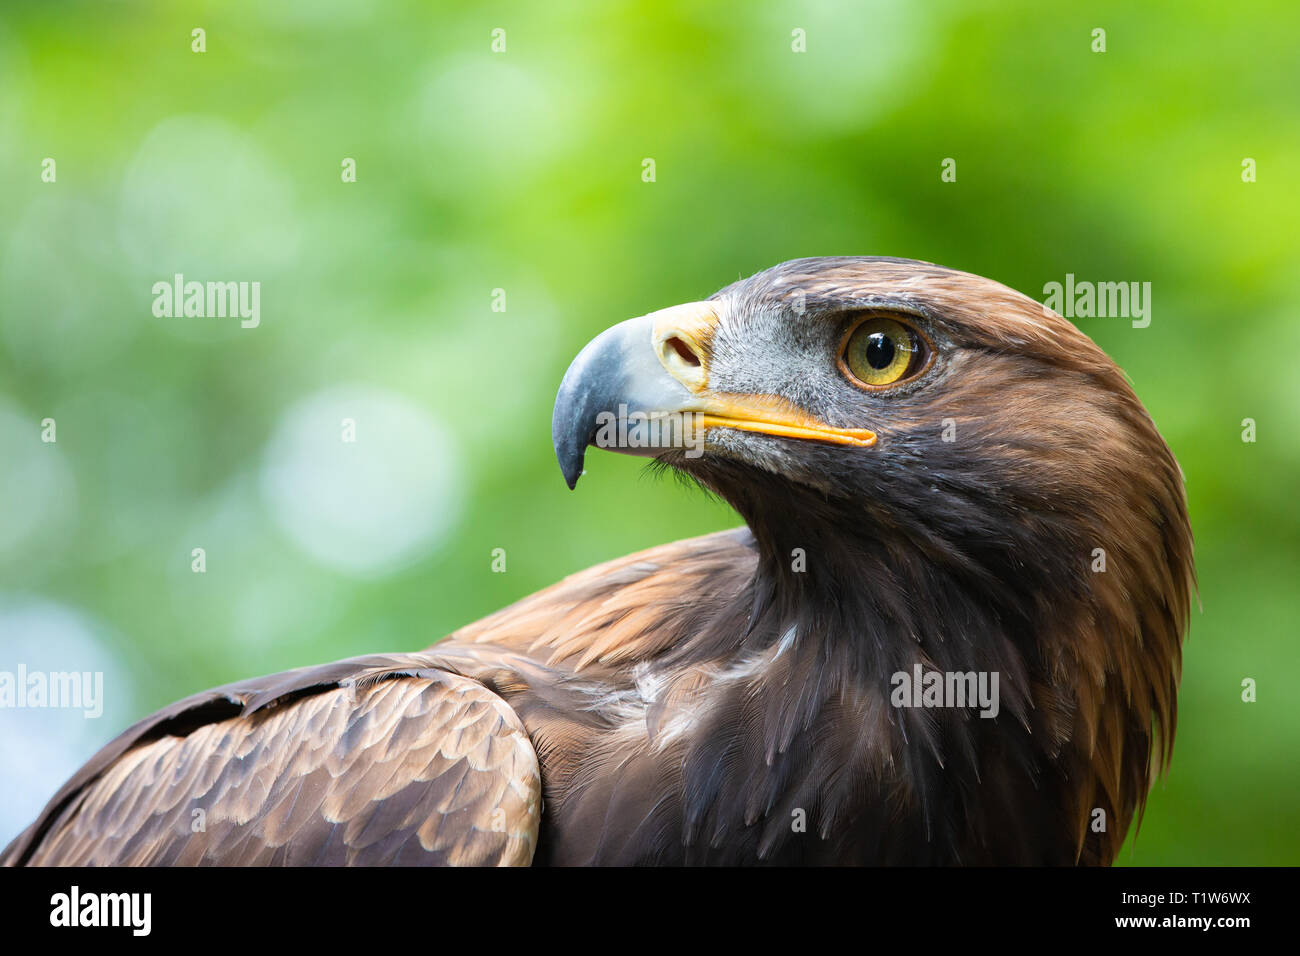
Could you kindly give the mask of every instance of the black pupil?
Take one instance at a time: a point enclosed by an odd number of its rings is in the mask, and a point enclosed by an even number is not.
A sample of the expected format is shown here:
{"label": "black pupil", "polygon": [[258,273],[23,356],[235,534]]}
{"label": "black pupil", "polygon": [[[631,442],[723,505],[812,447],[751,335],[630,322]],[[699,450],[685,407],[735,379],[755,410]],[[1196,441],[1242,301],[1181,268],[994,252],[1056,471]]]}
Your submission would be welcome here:
{"label": "black pupil", "polygon": [[865,353],[866,362],[874,369],[879,370],[888,369],[895,359],[896,348],[892,339],[883,332],[877,332],[869,335]]}

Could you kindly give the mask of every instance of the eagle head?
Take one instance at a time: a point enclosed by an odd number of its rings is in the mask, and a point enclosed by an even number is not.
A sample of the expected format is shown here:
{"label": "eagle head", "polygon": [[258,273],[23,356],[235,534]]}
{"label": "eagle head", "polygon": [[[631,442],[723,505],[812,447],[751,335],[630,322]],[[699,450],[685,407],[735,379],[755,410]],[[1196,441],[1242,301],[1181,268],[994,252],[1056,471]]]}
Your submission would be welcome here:
{"label": "eagle head", "polygon": [[[1181,652],[1193,583],[1191,535],[1179,465],[1120,370],[1092,341],[1054,311],[997,282],[923,262],[872,257],[794,259],[733,284],[705,300],[630,319],[597,336],[575,359],[560,385],[553,418],[553,441],[566,481],[575,486],[588,445],[652,457],[733,504],[752,531],[760,554],[745,632],[716,639],[771,645],[792,634],[819,649],[804,681],[875,687],[883,694],[898,673],[997,673],[1002,698],[998,718],[894,708],[877,715],[892,758],[907,763],[931,834],[950,826],[954,842],[992,840],[998,826],[1037,827],[1066,834],[1048,861],[1109,862],[1146,797],[1152,767],[1166,764],[1172,744]],[[801,692],[772,682],[774,695]]]}

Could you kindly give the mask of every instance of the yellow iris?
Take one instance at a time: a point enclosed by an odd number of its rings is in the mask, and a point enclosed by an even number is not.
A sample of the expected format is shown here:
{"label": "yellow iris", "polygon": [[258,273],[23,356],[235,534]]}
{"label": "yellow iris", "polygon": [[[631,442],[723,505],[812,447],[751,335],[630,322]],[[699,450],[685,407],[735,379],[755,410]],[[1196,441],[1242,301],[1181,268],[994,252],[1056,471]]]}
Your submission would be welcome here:
{"label": "yellow iris", "polygon": [[845,350],[844,359],[849,371],[864,384],[871,386],[883,386],[895,383],[919,369],[922,363],[922,342],[917,334],[896,320],[886,317],[877,317],[864,322],[850,336]]}

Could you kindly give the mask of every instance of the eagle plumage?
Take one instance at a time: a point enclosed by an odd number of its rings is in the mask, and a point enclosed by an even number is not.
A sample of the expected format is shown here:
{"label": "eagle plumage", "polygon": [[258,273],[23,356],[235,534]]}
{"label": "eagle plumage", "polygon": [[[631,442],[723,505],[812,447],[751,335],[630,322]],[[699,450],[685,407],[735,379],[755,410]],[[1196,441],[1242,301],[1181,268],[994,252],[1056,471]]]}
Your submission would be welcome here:
{"label": "eagle plumage", "polygon": [[[849,257],[793,260],[725,288],[706,301],[650,314],[604,332],[573,362],[557,397],[553,439],[567,480],[575,484],[601,415],[618,410],[693,415],[700,454],[680,442],[614,450],[652,456],[734,505],[747,527],[657,547],[577,573],[416,653],[363,657],[252,680],[194,695],[141,721],[89,760],[0,858],[6,864],[488,865],[493,864],[1110,864],[1172,747],[1181,650],[1195,578],[1181,470],[1119,369],[1069,322],[1020,293],[980,277],[910,260]],[[999,675],[1000,712],[988,720],[969,707],[900,707],[891,698],[891,676],[916,669]],[[912,361],[895,384],[858,380],[862,359]],[[871,339],[844,363],[864,327],[912,338]]]}

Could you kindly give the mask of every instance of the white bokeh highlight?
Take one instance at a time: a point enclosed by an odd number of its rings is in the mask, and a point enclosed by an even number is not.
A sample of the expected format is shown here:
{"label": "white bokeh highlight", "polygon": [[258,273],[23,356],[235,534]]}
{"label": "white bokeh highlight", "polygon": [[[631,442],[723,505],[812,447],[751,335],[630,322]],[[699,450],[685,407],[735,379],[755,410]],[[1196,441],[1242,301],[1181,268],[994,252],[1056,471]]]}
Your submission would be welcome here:
{"label": "white bokeh highlight", "polygon": [[134,714],[133,687],[128,675],[104,644],[102,630],[81,612],[51,601],[0,593],[0,670],[16,672],[20,663],[30,672],[97,672],[103,675],[103,708],[100,717],[88,718],[82,709],[0,707],[0,767],[4,768],[5,786],[0,787],[0,846],[5,845],[30,824],[51,796],[86,760],[124,728]]}
{"label": "white bokeh highlight", "polygon": [[[122,248],[136,271],[150,280],[168,280],[178,271],[191,280],[260,280],[296,262],[301,242],[301,217],[294,201],[293,183],[247,133],[223,120],[201,115],[178,115],[163,120],[147,134],[125,171],[120,194],[119,236]],[[184,323],[171,323],[183,331]]]}
{"label": "white bokeh highlight", "polygon": [[[302,400],[287,411],[267,445],[259,475],[264,502],[276,522],[294,544],[318,562],[343,573],[361,576],[378,576],[422,558],[443,541],[461,515],[464,483],[451,433],[420,406],[396,393],[368,386],[346,386],[324,390]],[[356,442],[343,441],[342,420],[356,421]]]}

